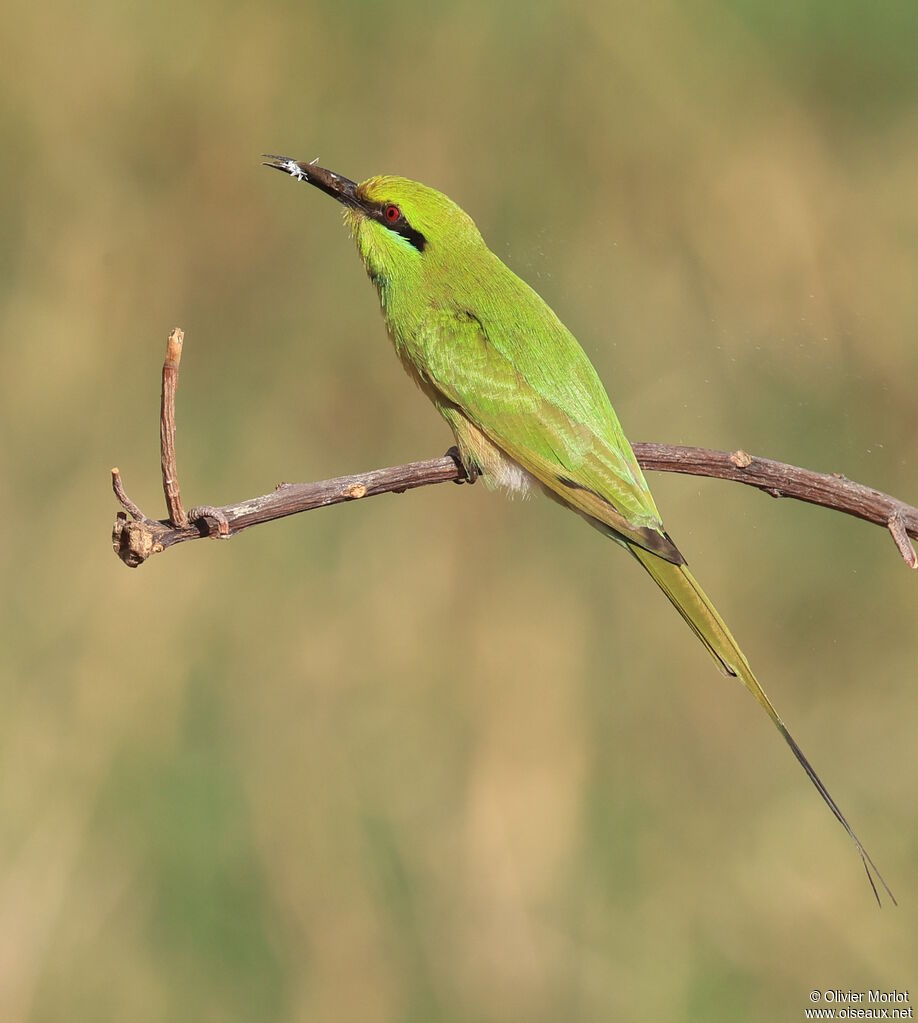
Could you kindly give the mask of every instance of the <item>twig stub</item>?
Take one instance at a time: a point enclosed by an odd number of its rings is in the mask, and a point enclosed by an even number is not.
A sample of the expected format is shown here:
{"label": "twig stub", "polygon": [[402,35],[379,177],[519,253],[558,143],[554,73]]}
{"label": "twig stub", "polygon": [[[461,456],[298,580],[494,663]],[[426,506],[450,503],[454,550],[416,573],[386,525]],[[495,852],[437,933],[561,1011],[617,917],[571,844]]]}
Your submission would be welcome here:
{"label": "twig stub", "polygon": [[160,426],[162,479],[169,520],[176,527],[183,528],[188,525],[188,517],[183,508],[177,472],[175,442],[175,399],[178,383],[178,375],[182,352],[184,332],[176,326],[169,335],[162,372],[161,411]]}
{"label": "twig stub", "polygon": [[140,509],[128,496],[125,492],[118,467],[113,467],[111,470],[112,484],[113,490],[117,499],[124,509],[136,520],[143,520],[146,518]]}
{"label": "twig stub", "polygon": [[890,517],[887,524],[890,533],[903,559],[910,568],[918,570],[918,555],[909,538],[901,513],[897,510]]}

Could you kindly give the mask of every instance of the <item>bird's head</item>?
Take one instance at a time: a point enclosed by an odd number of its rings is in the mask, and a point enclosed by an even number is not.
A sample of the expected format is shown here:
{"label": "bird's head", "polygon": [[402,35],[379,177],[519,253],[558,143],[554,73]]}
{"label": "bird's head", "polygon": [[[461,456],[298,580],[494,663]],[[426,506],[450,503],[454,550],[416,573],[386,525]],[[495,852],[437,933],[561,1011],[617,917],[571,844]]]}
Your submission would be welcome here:
{"label": "bird's head", "polygon": [[359,184],[313,163],[302,163],[286,157],[265,156],[265,165],[289,174],[298,180],[306,181],[339,201],[345,208],[345,218],[351,229],[361,256],[371,277],[378,282],[420,280],[430,268],[460,256],[466,246],[483,244],[477,228],[469,216],[446,196],[429,187],[405,178],[393,176],[375,176]]}

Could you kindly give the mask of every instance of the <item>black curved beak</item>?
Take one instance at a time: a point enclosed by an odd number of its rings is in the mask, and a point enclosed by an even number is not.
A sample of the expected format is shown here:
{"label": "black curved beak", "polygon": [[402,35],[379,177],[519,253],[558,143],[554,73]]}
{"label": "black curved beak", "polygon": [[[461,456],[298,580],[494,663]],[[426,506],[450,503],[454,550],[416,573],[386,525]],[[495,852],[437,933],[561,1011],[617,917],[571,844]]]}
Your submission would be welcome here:
{"label": "black curved beak", "polygon": [[364,204],[357,192],[358,183],[312,163],[299,162],[291,158],[267,154],[263,154],[263,165],[286,173],[298,180],[308,182],[345,205],[354,208],[363,208]]}

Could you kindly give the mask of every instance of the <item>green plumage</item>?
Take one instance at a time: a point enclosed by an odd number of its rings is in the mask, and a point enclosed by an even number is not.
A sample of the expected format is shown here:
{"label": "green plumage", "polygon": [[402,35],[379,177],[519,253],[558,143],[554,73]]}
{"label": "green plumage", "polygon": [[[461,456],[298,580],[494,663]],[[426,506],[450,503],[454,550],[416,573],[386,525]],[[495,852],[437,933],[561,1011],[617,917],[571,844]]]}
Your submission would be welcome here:
{"label": "green plumage", "polygon": [[599,377],[580,345],[545,302],[488,249],[472,219],[447,197],[419,183],[396,177],[374,177],[358,185],[323,169],[284,158],[271,158],[270,165],[315,185],[342,201],[360,256],[378,290],[388,330],[402,363],[450,425],[467,468],[479,470],[487,483],[517,490],[536,485],[630,551],[671,601],[724,673],[738,677],[770,716],[810,778],[857,847],[876,895],[872,872],[889,892],[867,853],[766,696],[731,633],[692,575],[666,531],[645,479]]}

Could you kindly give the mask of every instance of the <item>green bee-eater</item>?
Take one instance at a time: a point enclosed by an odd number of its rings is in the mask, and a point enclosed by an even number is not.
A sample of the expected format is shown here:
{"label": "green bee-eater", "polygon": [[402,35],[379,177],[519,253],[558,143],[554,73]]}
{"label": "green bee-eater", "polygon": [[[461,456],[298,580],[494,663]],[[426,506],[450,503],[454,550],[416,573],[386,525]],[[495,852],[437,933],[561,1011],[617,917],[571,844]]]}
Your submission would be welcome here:
{"label": "green bee-eater", "polygon": [[450,425],[469,479],[480,474],[488,484],[514,491],[540,489],[626,549],[654,579],[725,674],[738,677],[770,717],[810,779],[854,843],[879,902],[873,875],[896,902],[874,863],[769,700],[722,618],[701,588],[665,528],[643,474],[598,375],[581,346],[544,301],[488,248],[472,219],[449,198],[427,186],[398,176],[375,176],[359,184],[314,164],[268,155],[265,164],[315,186],[344,204],[346,220],[368,273],[378,291],[388,331],[404,367]]}

